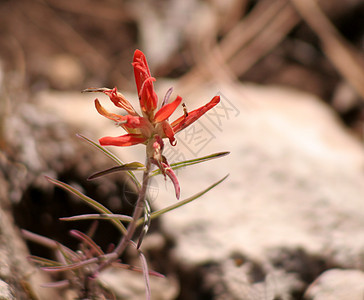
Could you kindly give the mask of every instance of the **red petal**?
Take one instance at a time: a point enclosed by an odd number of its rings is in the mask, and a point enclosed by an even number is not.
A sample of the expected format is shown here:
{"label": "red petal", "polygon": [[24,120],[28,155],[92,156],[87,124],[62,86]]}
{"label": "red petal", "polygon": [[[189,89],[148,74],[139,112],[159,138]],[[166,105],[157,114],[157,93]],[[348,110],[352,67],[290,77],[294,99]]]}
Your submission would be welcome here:
{"label": "red petal", "polygon": [[141,135],[135,134],[127,134],[122,136],[116,137],[103,137],[99,139],[99,141],[100,145],[105,146],[129,146],[138,144],[146,142],[146,138]]}
{"label": "red petal", "polygon": [[174,146],[176,145],[173,128],[171,126],[168,122],[169,121],[164,121],[162,124],[163,131],[165,135],[169,140],[171,145]]}
{"label": "red petal", "polygon": [[140,101],[140,105],[143,111],[148,115],[152,115],[152,113],[156,108],[158,100],[156,93],[154,92],[153,81],[155,81],[155,78],[151,77],[150,71],[147,62],[145,55],[139,50],[136,50],[134,54],[133,63],[135,79],[137,87],[138,94]]}
{"label": "red petal", "polygon": [[125,117],[127,121],[125,124],[126,127],[133,128],[138,128],[148,130],[152,130],[151,126],[148,120],[142,117],[136,116],[126,115]]}
{"label": "red petal", "polygon": [[153,83],[154,80],[155,82],[155,78],[151,77],[149,77],[142,84],[139,96],[141,109],[150,116],[155,109],[156,109],[158,101],[158,98],[154,90]]}
{"label": "red petal", "polygon": [[176,175],[171,167],[165,163],[162,162],[163,168],[164,166],[165,173],[171,180],[174,186],[175,190],[175,192],[177,200],[179,200],[180,196],[180,187],[177,176]]}
{"label": "red petal", "polygon": [[130,115],[122,116],[112,113],[108,112],[105,108],[102,107],[97,98],[95,101],[95,105],[98,112],[105,117],[112,120],[116,122],[127,131],[130,132],[129,129],[132,128],[137,128],[141,130],[145,135],[149,135],[152,129],[151,126],[152,126],[147,119],[144,118],[139,116],[134,116]]}
{"label": "red petal", "polygon": [[174,133],[176,133],[182,130],[190,125],[198,119],[209,110],[219,103],[220,101],[220,96],[215,96],[210,102],[203,106],[195,110],[188,113],[187,116],[185,115],[182,116],[173,122],[171,125],[173,129]]}
{"label": "red petal", "polygon": [[161,122],[168,119],[170,116],[176,109],[180,104],[182,100],[183,99],[179,96],[177,96],[177,98],[172,102],[161,107],[155,115],[154,120],[157,123]]}
{"label": "red petal", "polygon": [[95,106],[98,112],[105,117],[112,120],[116,122],[126,122],[126,120],[125,116],[121,116],[113,113],[108,112],[104,107],[102,107],[98,99],[95,99]]}
{"label": "red petal", "polygon": [[134,53],[133,62],[135,79],[137,87],[138,95],[140,92],[140,90],[143,83],[148,77],[151,77],[150,71],[147,62],[146,58],[143,52],[137,49]]}
{"label": "red petal", "polygon": [[126,99],[120,92],[118,92],[116,88],[112,89],[104,88],[90,88],[83,91],[86,92],[102,92],[106,94],[114,104],[116,106],[126,110],[129,114],[134,115],[138,115],[131,104]]}
{"label": "red petal", "polygon": [[108,95],[111,101],[118,107],[125,109],[129,114],[133,115],[137,115],[137,114],[133,107],[130,103],[121,93],[117,91],[116,86],[115,88],[111,90],[107,90],[103,91],[106,95]]}
{"label": "red petal", "polygon": [[155,110],[157,105],[158,99],[154,91],[153,83],[151,82],[155,81],[155,78],[151,77],[151,75],[147,62],[145,55],[139,50],[136,50],[134,54],[133,63],[135,79],[139,98],[140,100],[140,105],[143,111],[150,115],[151,115],[151,112]]}

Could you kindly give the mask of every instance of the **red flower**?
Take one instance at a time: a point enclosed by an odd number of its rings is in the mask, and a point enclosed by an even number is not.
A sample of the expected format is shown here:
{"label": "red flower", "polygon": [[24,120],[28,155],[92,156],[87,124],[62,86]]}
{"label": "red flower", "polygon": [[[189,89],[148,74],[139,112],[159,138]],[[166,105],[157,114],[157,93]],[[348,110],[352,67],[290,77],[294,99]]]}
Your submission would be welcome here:
{"label": "red flower", "polygon": [[151,76],[147,61],[144,55],[140,50],[136,50],[134,54],[133,63],[134,73],[142,116],[140,116],[129,102],[116,88],[112,89],[103,88],[97,89],[89,89],[85,91],[101,92],[105,93],[116,106],[125,110],[129,114],[125,115],[119,115],[106,111],[96,98],[95,103],[97,111],[102,115],[112,120],[127,131],[127,134],[117,137],[104,137],[99,139],[100,144],[103,146],[111,145],[116,146],[128,146],[142,143],[147,146],[147,154],[152,163],[158,166],[164,176],[169,176],[175,187],[176,193],[176,197],[179,198],[180,192],[178,181],[173,171],[170,167],[166,159],[162,154],[164,146],[162,138],[168,138],[173,147],[176,143],[174,135],[194,122],[205,113],[219,103],[220,97],[216,96],[207,104],[195,110],[185,114],[170,124],[168,119],[181,103],[182,99],[179,95],[172,103],[168,103],[168,93],[160,108],[157,111],[158,98],[154,90],[153,83],[156,79]]}

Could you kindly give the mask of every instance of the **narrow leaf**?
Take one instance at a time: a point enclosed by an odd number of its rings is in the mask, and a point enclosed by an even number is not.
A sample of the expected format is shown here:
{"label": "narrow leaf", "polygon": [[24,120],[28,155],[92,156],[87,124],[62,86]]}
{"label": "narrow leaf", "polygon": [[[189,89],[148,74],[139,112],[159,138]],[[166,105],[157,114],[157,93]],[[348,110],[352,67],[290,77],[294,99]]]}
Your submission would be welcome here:
{"label": "narrow leaf", "polygon": [[99,255],[104,255],[104,254],[100,247],[87,235],[77,230],[71,230],[70,233],[77,238],[82,242],[88,245],[94,252],[94,254]]}
{"label": "narrow leaf", "polygon": [[[86,137],[80,134],[75,135],[88,143],[93,146],[100,151],[113,160],[119,165],[124,165],[124,163],[117,157],[112,153],[105,148],[101,146],[97,143]],[[132,171],[128,171],[129,176],[137,187],[140,187],[141,185],[135,175],[134,175]]]}
{"label": "narrow leaf", "polygon": [[58,258],[60,259],[63,258],[62,261],[63,264],[70,264],[76,262],[78,262],[82,260],[81,254],[71,250],[70,249],[65,247],[61,244],[58,244],[58,249],[57,247],[58,252],[63,256]]}
{"label": "narrow leaf", "polygon": [[58,242],[49,238],[39,235],[24,229],[21,230],[23,236],[26,240],[31,241],[35,243],[39,244],[45,247],[56,250],[57,248],[58,250]]}
{"label": "narrow leaf", "polygon": [[95,147],[100,151],[113,160],[118,164],[121,165],[123,165],[123,162],[112,153],[105,148],[101,146],[95,142],[88,138],[80,134],[76,134],[76,136],[84,140],[90,144]]}
{"label": "narrow leaf", "polygon": [[[173,210],[191,202],[196,199],[200,197],[215,187],[226,179],[229,175],[230,174],[228,174],[221,179],[210,186],[204,190],[184,200],[178,202],[165,208],[159,210],[152,213],[151,215],[151,219],[157,218],[158,217],[163,214]],[[141,218],[137,221],[137,226],[139,226],[143,223],[143,219]]]}
{"label": "narrow leaf", "polygon": [[[221,152],[217,153],[209,155],[194,159],[184,161],[171,164],[170,167],[174,170],[192,165],[208,161],[214,159],[222,157],[227,155],[231,152]],[[156,175],[161,174],[161,173],[160,169],[158,169],[153,171],[151,176],[155,176]]]}
{"label": "narrow leaf", "polygon": [[41,284],[40,286],[44,288],[64,288],[69,286],[70,284],[69,280],[63,280],[59,281],[46,283]]}
{"label": "narrow leaf", "polygon": [[[69,185],[60,181],[46,176],[47,180],[48,180],[61,188],[66,190],[70,192],[75,195],[93,208],[99,212],[103,214],[112,214],[112,212],[105,207],[103,205],[89,197],[85,195],[76,189]],[[126,230],[127,231],[125,227],[119,220],[111,219],[112,223],[122,232],[120,233],[126,234]]]}
{"label": "narrow leaf", "polygon": [[56,261],[32,255],[28,257],[29,260],[41,266],[46,267],[52,267],[59,266],[62,264]]}
{"label": "narrow leaf", "polygon": [[[124,264],[116,262],[113,262],[112,265],[112,267],[121,268],[119,269],[124,269],[140,273],[143,273],[143,269],[141,267]],[[162,274],[158,272],[151,270],[149,270],[148,273],[149,275],[161,278],[165,278],[166,277]]]}
{"label": "narrow leaf", "polygon": [[64,217],[60,218],[59,219],[63,221],[75,221],[86,220],[97,219],[108,220],[112,219],[121,221],[130,222],[134,219],[133,218],[129,216],[125,215],[115,214],[83,214],[85,215],[80,215],[68,217]]}
{"label": "narrow leaf", "polygon": [[145,166],[142,164],[138,162],[134,162],[130,163],[124,164],[120,166],[116,166],[99,172],[93,174],[86,179],[88,180],[92,180],[109,174],[122,171],[134,171],[145,170]]}
{"label": "narrow leaf", "polygon": [[22,229],[22,234],[24,238],[28,240],[43,246],[54,250],[58,250],[62,247],[63,251],[67,252],[69,256],[72,256],[74,252],[72,250],[56,241],[46,237],[36,234],[26,230]]}
{"label": "narrow leaf", "polygon": [[146,295],[146,299],[149,300],[151,299],[151,292],[149,274],[148,265],[145,257],[143,253],[139,250],[139,257],[141,261],[143,272],[145,284]]}
{"label": "narrow leaf", "polygon": [[145,235],[146,235],[149,229],[151,221],[151,207],[149,202],[147,198],[145,199],[144,210],[144,222],[142,230],[139,237],[137,245],[137,249],[139,249],[141,245]]}
{"label": "narrow leaf", "polygon": [[71,264],[64,265],[52,267],[42,267],[41,269],[45,271],[52,272],[61,272],[66,271],[75,270],[87,265],[100,262],[99,261],[99,257],[94,257],[96,258],[92,258],[85,261],[82,261]]}

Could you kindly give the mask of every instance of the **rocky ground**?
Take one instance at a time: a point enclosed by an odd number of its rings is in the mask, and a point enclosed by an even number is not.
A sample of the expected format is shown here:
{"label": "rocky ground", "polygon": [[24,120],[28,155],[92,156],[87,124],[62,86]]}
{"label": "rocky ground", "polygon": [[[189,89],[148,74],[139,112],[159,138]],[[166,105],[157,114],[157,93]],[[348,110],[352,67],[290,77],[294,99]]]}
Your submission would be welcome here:
{"label": "rocky ground", "polygon": [[[364,194],[364,146],[352,136],[329,108],[312,95],[276,86],[260,86],[246,83],[238,86],[212,85],[187,94],[187,106],[192,108],[210,97],[214,88],[223,95],[222,103],[195,125],[195,133],[202,130],[207,142],[203,147],[193,138],[180,134],[178,148],[166,149],[171,158],[177,150],[180,156],[191,158],[221,151],[231,151],[228,156],[205,164],[180,170],[178,174],[181,184],[183,198],[193,195],[228,174],[228,179],[200,199],[162,217],[145,242],[142,249],[150,256],[152,267],[165,271],[166,279],[151,281],[157,299],[171,299],[179,295],[179,299],[290,299],[360,299],[363,291],[362,277],[364,240],[361,204]],[[57,112],[53,117],[63,124],[69,124],[71,130],[89,134],[93,139],[106,133],[116,134],[119,129],[90,111],[80,120],[67,110],[72,105],[79,111],[88,111],[94,95],[53,93],[39,95],[41,110]],[[140,275],[131,276],[124,271],[116,277],[109,273],[102,276],[104,280],[115,287],[121,298],[140,299],[144,293],[143,282]],[[155,210],[175,202],[171,184],[161,178],[152,182],[151,193]],[[143,159],[143,147],[136,146],[128,149],[113,149],[119,156],[131,161]],[[119,279],[125,273],[128,279],[122,286]],[[74,177],[75,185],[82,184],[82,178]],[[74,152],[70,152],[68,160],[73,161]]]}

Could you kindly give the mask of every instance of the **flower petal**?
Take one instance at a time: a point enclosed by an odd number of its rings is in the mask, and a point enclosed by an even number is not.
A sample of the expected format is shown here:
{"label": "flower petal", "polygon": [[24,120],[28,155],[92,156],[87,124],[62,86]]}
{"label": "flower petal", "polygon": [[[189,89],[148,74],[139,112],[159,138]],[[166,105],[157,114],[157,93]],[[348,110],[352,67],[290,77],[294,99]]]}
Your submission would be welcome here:
{"label": "flower petal", "polygon": [[219,103],[220,101],[220,96],[215,96],[210,102],[203,106],[197,109],[187,113],[187,114],[182,116],[173,122],[171,125],[173,129],[174,133],[176,133],[182,130],[190,125],[198,119],[209,110]]}
{"label": "flower petal", "polygon": [[170,166],[165,156],[161,155],[161,154],[163,150],[163,142],[161,138],[160,137],[156,137],[152,147],[153,149],[154,150],[150,150],[154,152],[152,156],[150,156],[151,162],[157,166],[160,170],[164,177],[168,176],[171,180],[173,184],[175,189],[176,197],[178,200],[180,197],[180,187],[177,176],[176,175],[173,170]]}
{"label": "flower petal", "polygon": [[180,196],[180,187],[177,176],[176,175],[171,167],[167,164],[163,162],[162,163],[162,164],[164,168],[165,173],[171,180],[174,186],[175,190],[175,192],[177,200],[179,200]]}
{"label": "flower petal", "polygon": [[133,61],[132,65],[134,66],[134,71],[135,79],[137,87],[137,90],[139,94],[139,92],[144,81],[149,77],[151,77],[151,75],[147,62],[146,58],[143,52],[137,49],[134,53]]}
{"label": "flower petal", "polygon": [[174,146],[176,145],[174,134],[175,134],[172,127],[171,126],[168,121],[163,121],[162,123],[162,127],[164,135],[169,139],[171,145]]}
{"label": "flower petal", "polygon": [[134,128],[140,129],[140,130],[145,136],[149,136],[152,132],[152,128],[150,122],[146,119],[142,117],[129,115],[123,116],[108,112],[105,108],[101,106],[101,105],[97,98],[95,101],[95,106],[98,112],[105,117],[114,121],[118,123],[118,125],[122,127],[127,131],[132,134],[129,129],[136,129]]}
{"label": "flower petal", "polygon": [[153,113],[157,106],[158,100],[158,98],[154,90],[153,83],[154,80],[155,82],[155,78],[151,77],[148,77],[143,83],[139,94],[140,106],[143,112],[152,117]]}
{"label": "flower petal", "polygon": [[136,50],[134,54],[133,63],[135,79],[139,98],[140,100],[140,105],[143,111],[149,115],[156,109],[158,100],[157,96],[154,91],[153,82],[156,78],[151,77],[151,75],[147,62],[146,58],[142,51]]}
{"label": "flower petal", "polygon": [[144,143],[147,139],[141,135],[137,134],[127,134],[117,137],[103,137],[99,139],[99,141],[100,145],[105,146],[129,146]]}
{"label": "flower petal", "polygon": [[163,140],[159,135],[155,135],[152,140],[150,140],[147,146],[147,154],[148,156],[154,164],[158,166],[158,167],[164,175],[165,175],[163,167],[161,163],[162,163],[162,158],[163,160],[162,153],[164,148],[164,144]]}
{"label": "flower petal", "polygon": [[134,115],[138,115],[133,107],[128,100],[126,100],[125,96],[118,92],[116,88],[112,89],[104,88],[91,88],[81,91],[84,92],[102,92],[106,94],[114,104],[116,106],[126,110],[129,114]]}
{"label": "flower petal", "polygon": [[136,111],[135,110],[128,100],[119,92],[117,91],[116,86],[114,89],[110,90],[105,90],[104,93],[109,96],[110,100],[114,103],[115,106],[125,109],[129,114],[133,115],[137,115]]}
{"label": "flower petal", "polygon": [[161,108],[162,107],[168,103],[169,98],[173,91],[173,87],[170,87],[167,91],[161,104]]}
{"label": "flower petal", "polygon": [[179,96],[177,96],[177,98],[172,102],[161,107],[155,115],[154,120],[157,123],[167,120],[170,116],[176,109],[180,104],[182,100],[183,99]]}
{"label": "flower petal", "polygon": [[122,123],[126,122],[126,120],[125,116],[123,116],[108,112],[100,103],[98,99],[95,99],[95,106],[98,113],[109,119],[113,120],[113,121]]}

